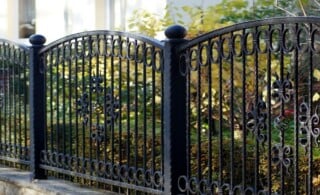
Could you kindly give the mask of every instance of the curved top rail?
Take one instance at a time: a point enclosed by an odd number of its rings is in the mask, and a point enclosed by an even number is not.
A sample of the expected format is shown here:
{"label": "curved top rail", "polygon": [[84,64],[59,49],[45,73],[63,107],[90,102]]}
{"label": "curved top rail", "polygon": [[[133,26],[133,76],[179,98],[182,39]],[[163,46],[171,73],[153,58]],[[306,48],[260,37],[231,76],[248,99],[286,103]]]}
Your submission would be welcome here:
{"label": "curved top rail", "polygon": [[204,34],[189,41],[179,47],[178,50],[181,51],[185,49],[193,46],[199,43],[207,40],[227,33],[250,28],[267,25],[285,24],[310,23],[315,23],[313,24],[319,23],[320,25],[320,17],[280,17],[276,18],[271,18],[259,20],[250,21],[236,24],[215,30],[212,31]]}
{"label": "curved top rail", "polygon": [[100,35],[107,35],[120,36],[142,41],[149,44],[159,48],[162,49],[164,48],[164,44],[160,41],[143,35],[132,33],[123,32],[117,31],[101,30],[98,30],[94,31],[86,31],[69,35],[52,42],[44,47],[40,52],[41,53],[46,51],[55,46],[68,41],[71,40],[78,38],[89,36]]}
{"label": "curved top rail", "polygon": [[15,46],[24,50],[29,50],[29,46],[21,43],[19,43],[5,39],[1,39],[0,37],[0,43],[6,43],[12,46]]}

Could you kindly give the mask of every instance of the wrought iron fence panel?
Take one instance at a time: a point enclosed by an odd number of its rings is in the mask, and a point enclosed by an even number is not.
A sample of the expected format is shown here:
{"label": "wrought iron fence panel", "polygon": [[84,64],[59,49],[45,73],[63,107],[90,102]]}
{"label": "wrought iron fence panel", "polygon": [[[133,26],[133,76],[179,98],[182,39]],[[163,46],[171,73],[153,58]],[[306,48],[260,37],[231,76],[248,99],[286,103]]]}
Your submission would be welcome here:
{"label": "wrought iron fence panel", "polygon": [[39,52],[43,62],[45,75],[46,115],[45,147],[41,154],[41,167],[56,176],[72,179],[81,178],[98,183],[108,184],[109,189],[121,192],[125,189],[142,191],[152,193],[161,193],[163,189],[163,153],[162,144],[163,114],[162,107],[163,81],[162,77],[163,59],[162,43],[142,36],[117,32],[101,31],[96,31],[72,35],[48,45]]}
{"label": "wrought iron fence panel", "polygon": [[40,35],[32,35],[29,47],[0,39],[0,160],[2,164],[30,166],[33,179],[45,179],[48,175],[121,193],[133,194],[315,194],[319,192],[320,178],[319,125],[320,79],[320,19],[316,17],[292,17],[269,19],[242,23],[216,30],[191,40],[184,39],[187,32],[182,26],[171,26],[165,32],[167,39],[162,42],[143,36],[115,31],[93,31],[70,35],[44,46],[45,38]]}
{"label": "wrought iron fence panel", "polygon": [[30,132],[28,119],[29,117],[28,89],[29,71],[28,67],[29,65],[29,50],[27,46],[21,45],[4,39],[0,39],[0,158],[3,164],[6,164],[11,166],[20,165],[28,165],[30,158],[29,154],[30,146]]}
{"label": "wrought iron fence panel", "polygon": [[319,148],[319,82],[320,24],[318,18],[298,18],[286,18],[270,19],[239,24],[229,27],[217,30],[192,40],[179,47],[180,54],[180,74],[187,78],[186,87],[187,99],[186,116],[187,120],[186,141],[187,171],[185,175],[180,175],[178,182],[180,192],[194,194],[314,194],[319,186]]}

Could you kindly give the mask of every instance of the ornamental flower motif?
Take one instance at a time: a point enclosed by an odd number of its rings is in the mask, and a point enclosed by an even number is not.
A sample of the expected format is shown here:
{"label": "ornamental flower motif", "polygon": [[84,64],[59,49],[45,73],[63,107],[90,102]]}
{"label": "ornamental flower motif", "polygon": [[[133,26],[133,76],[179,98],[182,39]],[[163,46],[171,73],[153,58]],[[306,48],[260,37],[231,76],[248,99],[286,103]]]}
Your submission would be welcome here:
{"label": "ornamental flower motif", "polygon": [[275,100],[279,102],[280,101],[284,101],[282,102],[288,103],[292,98],[293,91],[293,87],[292,83],[289,79],[289,72],[287,75],[287,78],[283,80],[279,79],[279,77],[280,76],[276,75],[276,79],[273,83],[272,85],[273,93],[272,91],[272,96]]}
{"label": "ornamental flower motif", "polygon": [[77,111],[82,119],[84,125],[87,125],[89,117],[89,104],[88,95],[89,94],[85,93],[78,99],[77,104]]}
{"label": "ornamental flower motif", "polygon": [[299,125],[300,123],[299,130],[300,137],[299,141],[302,146],[307,150],[307,146],[311,143],[310,142],[307,135],[311,135],[314,140],[314,141],[318,146],[318,142],[320,134],[320,127],[319,129],[320,120],[318,112],[318,105],[316,108],[314,112],[314,114],[310,115],[311,111],[309,105],[305,102],[304,102],[300,104],[299,111]]}
{"label": "ornamental flower motif", "polygon": [[288,170],[288,169],[292,164],[292,154],[293,156],[292,148],[289,146],[282,146],[279,144],[278,144],[272,147],[272,163],[277,166],[282,165]]}
{"label": "ornamental flower motif", "polygon": [[250,130],[255,135],[257,139],[260,143],[264,143],[266,140],[266,134],[265,136],[262,132],[266,129],[266,120],[267,116],[266,109],[266,104],[261,97],[256,106],[253,106],[252,110],[248,113],[247,114],[247,121],[248,121],[246,125],[248,130]]}

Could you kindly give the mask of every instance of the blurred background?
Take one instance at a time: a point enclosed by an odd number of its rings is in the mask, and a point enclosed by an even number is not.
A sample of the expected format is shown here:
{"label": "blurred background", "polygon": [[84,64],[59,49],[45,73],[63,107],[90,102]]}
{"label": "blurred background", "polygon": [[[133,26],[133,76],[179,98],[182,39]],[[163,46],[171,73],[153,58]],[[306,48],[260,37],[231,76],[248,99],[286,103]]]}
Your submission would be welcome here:
{"label": "blurred background", "polygon": [[203,7],[213,6],[222,0],[0,0],[0,37],[15,40],[22,41],[27,38],[32,34],[36,33],[45,35],[48,41],[52,41],[69,34],[90,30],[114,30],[129,31],[129,21],[138,10],[146,10],[162,18],[165,13],[166,7],[170,4],[173,9],[169,10],[174,14],[175,8],[184,6]]}

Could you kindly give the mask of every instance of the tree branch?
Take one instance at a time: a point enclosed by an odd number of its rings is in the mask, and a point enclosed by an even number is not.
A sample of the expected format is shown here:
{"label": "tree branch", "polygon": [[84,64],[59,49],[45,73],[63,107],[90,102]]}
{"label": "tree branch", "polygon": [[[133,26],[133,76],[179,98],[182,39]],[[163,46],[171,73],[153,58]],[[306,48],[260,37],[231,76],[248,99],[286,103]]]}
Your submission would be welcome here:
{"label": "tree branch", "polygon": [[317,1],[319,0],[314,0],[315,4],[319,7],[320,7],[320,2]]}
{"label": "tree branch", "polygon": [[307,15],[305,11],[304,7],[301,1],[302,0],[298,0],[299,4],[304,16],[308,16]]}
{"label": "tree branch", "polygon": [[293,13],[292,13],[278,5],[278,0],[275,0],[275,2],[274,6],[279,9],[283,11],[292,16],[297,16]]}

